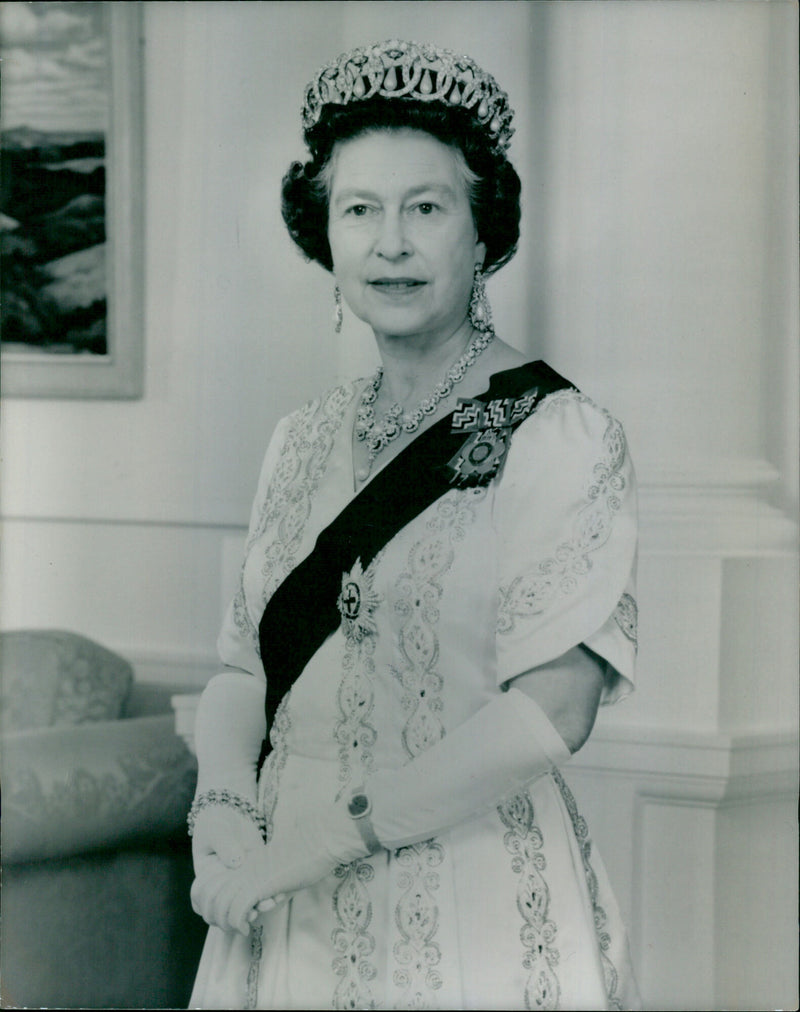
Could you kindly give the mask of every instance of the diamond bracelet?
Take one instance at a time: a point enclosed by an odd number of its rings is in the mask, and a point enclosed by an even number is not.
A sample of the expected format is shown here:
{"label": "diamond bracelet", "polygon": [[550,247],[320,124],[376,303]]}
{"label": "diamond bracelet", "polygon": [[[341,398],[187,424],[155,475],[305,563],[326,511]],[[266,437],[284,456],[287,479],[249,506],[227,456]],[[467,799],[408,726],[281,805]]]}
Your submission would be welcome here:
{"label": "diamond bracelet", "polygon": [[213,805],[221,805],[233,808],[253,821],[261,834],[266,839],[266,820],[254,804],[238,794],[227,789],[212,789],[198,795],[192,803],[187,818],[188,834],[193,837],[197,817],[202,810]]}

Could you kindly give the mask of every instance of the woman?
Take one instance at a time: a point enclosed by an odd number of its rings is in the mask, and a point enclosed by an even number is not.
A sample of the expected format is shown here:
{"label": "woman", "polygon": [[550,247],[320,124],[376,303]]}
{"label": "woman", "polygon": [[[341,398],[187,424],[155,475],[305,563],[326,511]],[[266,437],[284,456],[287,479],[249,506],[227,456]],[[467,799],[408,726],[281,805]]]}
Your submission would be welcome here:
{"label": "woman", "polygon": [[558,768],[589,736],[599,704],[614,702],[631,688],[635,650],[634,572],[636,541],[634,477],[620,424],[541,362],[530,362],[494,335],[483,279],[513,256],[518,238],[520,185],[506,154],[512,131],[507,96],[472,60],[431,47],[393,41],[343,55],[319,72],[306,91],[303,115],[310,162],[293,164],[284,180],[284,219],[299,249],[333,273],[339,322],[342,300],[373,329],[382,364],[374,377],[337,387],[280,422],[268,448],[253,508],[241,584],[218,641],[228,671],[209,682],[197,716],[198,790],[190,817],[195,859],[194,907],[211,925],[191,1002],[193,1007],[326,1008],[580,1008],[633,1007],[637,1001],[623,928],[601,864]]}

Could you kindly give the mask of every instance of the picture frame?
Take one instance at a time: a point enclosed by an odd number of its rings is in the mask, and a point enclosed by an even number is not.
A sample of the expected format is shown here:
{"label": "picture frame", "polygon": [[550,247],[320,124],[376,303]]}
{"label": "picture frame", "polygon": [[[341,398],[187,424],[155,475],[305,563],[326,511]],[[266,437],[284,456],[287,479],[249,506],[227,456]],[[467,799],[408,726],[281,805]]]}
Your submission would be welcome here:
{"label": "picture frame", "polygon": [[[144,286],[143,51],[142,4],[106,2],[87,4],[60,4],[8,5],[12,7],[40,8],[29,15],[43,20],[57,9],[76,8],[74,25],[91,10],[94,30],[88,41],[96,64],[103,59],[94,92],[106,91],[105,129],[93,134],[97,148],[69,146],[70,136],[68,130],[61,134],[29,128],[17,148],[54,142],[57,157],[100,152],[98,158],[77,157],[68,164],[88,177],[92,163],[104,163],[104,193],[73,198],[71,205],[92,210],[94,231],[85,242],[94,244],[77,250],[42,266],[42,251],[29,267],[18,257],[14,276],[6,250],[13,247],[4,234],[2,273],[6,275],[6,304],[15,302],[13,285],[19,277],[27,298],[32,290],[34,303],[42,290],[42,279],[70,312],[63,325],[64,343],[50,339],[39,346],[28,335],[6,312],[0,337],[0,392],[4,398],[84,398],[133,399],[143,396]],[[17,221],[3,208],[3,231],[15,230],[18,244],[27,240]],[[5,147],[14,124],[3,122],[3,155],[15,166]],[[35,103],[41,106],[48,93],[34,79]],[[28,249],[34,248],[44,216],[38,215],[38,232],[28,231]],[[7,50],[5,91],[15,88]],[[25,270],[29,269],[40,289],[25,283]],[[47,308],[53,320],[53,305],[60,309],[58,299],[50,299]],[[46,216],[52,220],[67,209],[60,208]],[[70,224],[88,229],[85,220]],[[5,50],[7,41],[0,33],[0,44]],[[4,182],[4,199],[9,191],[7,178]],[[91,95],[95,103],[103,96]]]}

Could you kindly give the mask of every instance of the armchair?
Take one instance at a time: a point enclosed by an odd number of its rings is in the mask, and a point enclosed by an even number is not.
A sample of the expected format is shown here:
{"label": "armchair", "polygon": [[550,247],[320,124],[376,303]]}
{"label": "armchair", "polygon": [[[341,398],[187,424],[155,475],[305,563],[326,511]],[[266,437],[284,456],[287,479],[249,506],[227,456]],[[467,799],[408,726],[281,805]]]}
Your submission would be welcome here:
{"label": "armchair", "polygon": [[0,770],[3,785],[1,966],[4,1006],[78,1008],[186,1008],[206,926],[191,910],[189,893],[193,870],[185,820],[195,786],[196,760],[175,733],[170,698],[179,687],[136,683],[128,661],[84,637],[60,631],[23,630],[0,633]]}

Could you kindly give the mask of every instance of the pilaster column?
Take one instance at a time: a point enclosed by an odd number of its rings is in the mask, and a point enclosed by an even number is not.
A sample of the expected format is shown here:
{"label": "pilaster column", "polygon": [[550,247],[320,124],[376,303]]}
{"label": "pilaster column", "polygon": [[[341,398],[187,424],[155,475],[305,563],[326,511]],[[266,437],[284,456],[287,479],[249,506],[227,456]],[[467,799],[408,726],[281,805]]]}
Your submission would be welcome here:
{"label": "pilaster column", "polygon": [[797,416],[796,11],[790,3],[629,3],[547,5],[547,73],[540,143],[543,147],[536,317],[542,327],[536,351],[623,421],[641,485],[640,641],[639,690],[631,700],[600,716],[593,738],[572,764],[575,783],[628,913],[646,1008],[782,1007],[796,1002],[796,905],[797,605],[796,446]]}

